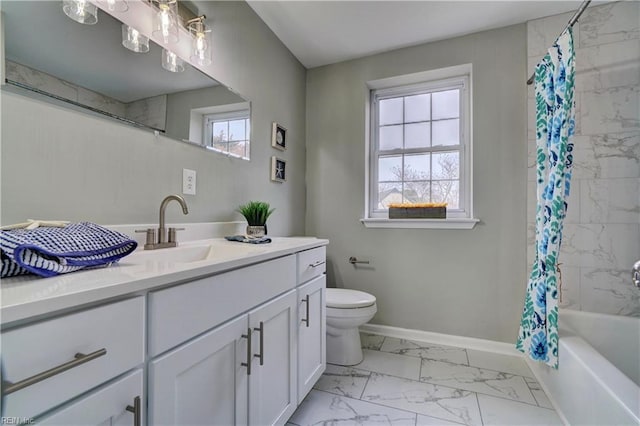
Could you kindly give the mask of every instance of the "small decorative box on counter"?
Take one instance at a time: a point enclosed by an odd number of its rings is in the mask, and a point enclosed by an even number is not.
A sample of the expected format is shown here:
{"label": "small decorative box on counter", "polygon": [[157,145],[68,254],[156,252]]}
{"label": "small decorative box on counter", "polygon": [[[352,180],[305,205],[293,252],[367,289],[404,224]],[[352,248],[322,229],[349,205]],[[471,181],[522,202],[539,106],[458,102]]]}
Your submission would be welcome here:
{"label": "small decorative box on counter", "polygon": [[389,219],[446,219],[446,203],[418,203],[414,204],[410,203],[393,203],[389,205],[388,213],[389,211]]}

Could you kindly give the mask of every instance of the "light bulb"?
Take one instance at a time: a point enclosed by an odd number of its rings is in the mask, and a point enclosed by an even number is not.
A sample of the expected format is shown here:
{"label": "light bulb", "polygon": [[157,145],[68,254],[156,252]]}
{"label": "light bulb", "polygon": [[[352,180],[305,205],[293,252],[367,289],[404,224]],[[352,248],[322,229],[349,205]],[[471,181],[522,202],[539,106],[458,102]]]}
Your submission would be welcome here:
{"label": "light bulb", "polygon": [[90,25],[97,23],[97,7],[93,4],[84,0],[63,0],[63,11],[68,17],[79,23]]}
{"label": "light bulb", "polygon": [[164,43],[176,43],[178,39],[177,10],[176,11],[177,4],[175,0],[158,0],[158,6],[159,10],[156,14],[153,32],[154,36],[161,38]]}
{"label": "light bulb", "polygon": [[183,60],[174,53],[163,48],[162,57],[162,67],[166,70],[172,72],[184,72],[184,64]]}
{"label": "light bulb", "polygon": [[145,53],[149,51],[149,39],[143,35],[139,33],[136,29],[125,24],[122,24],[122,42],[123,46],[132,51],[138,53]]}
{"label": "light bulb", "polygon": [[107,5],[107,9],[112,12],[126,12],[128,9],[128,5],[126,1],[124,0],[106,0]]}
{"label": "light bulb", "polygon": [[192,42],[191,59],[195,64],[203,66],[211,64],[211,54],[209,48],[209,42],[207,34],[209,32],[203,22],[204,16],[189,23],[189,30],[194,38]]}

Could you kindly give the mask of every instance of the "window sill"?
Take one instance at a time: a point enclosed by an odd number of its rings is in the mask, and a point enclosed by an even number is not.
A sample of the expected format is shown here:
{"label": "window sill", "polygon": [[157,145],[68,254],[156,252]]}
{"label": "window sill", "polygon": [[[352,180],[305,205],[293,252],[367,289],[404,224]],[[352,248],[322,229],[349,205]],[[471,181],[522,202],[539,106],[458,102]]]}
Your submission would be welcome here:
{"label": "window sill", "polygon": [[428,219],[398,219],[376,218],[364,218],[359,220],[368,228],[380,228],[413,229],[472,229],[481,220],[474,218],[470,219],[466,218]]}

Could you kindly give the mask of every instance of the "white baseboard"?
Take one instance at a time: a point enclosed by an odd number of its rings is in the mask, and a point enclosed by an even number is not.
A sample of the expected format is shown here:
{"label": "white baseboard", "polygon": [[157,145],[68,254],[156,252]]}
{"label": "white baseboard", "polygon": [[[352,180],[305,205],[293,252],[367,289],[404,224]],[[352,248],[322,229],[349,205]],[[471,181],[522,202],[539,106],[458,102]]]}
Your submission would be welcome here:
{"label": "white baseboard", "polygon": [[515,344],[461,336],[450,335],[439,333],[410,329],[374,324],[365,324],[358,329],[362,332],[376,334],[403,339],[420,341],[450,346],[465,348],[514,356],[522,356],[522,353],[515,349]]}

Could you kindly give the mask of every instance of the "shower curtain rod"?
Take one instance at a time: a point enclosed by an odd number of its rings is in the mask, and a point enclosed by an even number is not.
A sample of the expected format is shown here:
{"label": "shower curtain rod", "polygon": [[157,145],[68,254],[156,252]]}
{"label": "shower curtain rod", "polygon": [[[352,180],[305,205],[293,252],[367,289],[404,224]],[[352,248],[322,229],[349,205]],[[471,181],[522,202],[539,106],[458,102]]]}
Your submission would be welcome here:
{"label": "shower curtain rod", "polygon": [[[591,0],[585,0],[578,9],[570,20],[565,28],[561,33],[565,31],[568,28],[573,26],[578,20],[584,11],[591,2]],[[527,81],[527,85],[531,85],[534,82],[535,74],[534,72],[529,79]]]}

